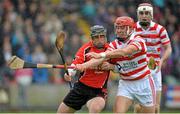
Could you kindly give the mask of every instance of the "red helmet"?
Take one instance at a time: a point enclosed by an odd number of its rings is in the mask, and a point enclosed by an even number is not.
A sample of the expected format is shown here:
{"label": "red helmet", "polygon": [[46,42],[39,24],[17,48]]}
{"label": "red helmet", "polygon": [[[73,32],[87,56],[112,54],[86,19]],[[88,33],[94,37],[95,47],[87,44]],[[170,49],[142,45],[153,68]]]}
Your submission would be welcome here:
{"label": "red helmet", "polygon": [[123,17],[119,17],[116,19],[114,24],[116,25],[114,26],[129,26],[133,28],[135,23],[134,24],[134,20],[130,17],[126,16],[121,16]]}
{"label": "red helmet", "polygon": [[[130,37],[129,36],[133,33],[134,25],[135,24],[133,19],[129,17],[125,16],[121,16],[123,17],[119,17],[116,19],[114,24],[116,37],[119,41],[123,41],[128,40],[126,39]],[[126,31],[121,31],[123,30],[119,29],[119,26],[122,26],[127,28]]]}

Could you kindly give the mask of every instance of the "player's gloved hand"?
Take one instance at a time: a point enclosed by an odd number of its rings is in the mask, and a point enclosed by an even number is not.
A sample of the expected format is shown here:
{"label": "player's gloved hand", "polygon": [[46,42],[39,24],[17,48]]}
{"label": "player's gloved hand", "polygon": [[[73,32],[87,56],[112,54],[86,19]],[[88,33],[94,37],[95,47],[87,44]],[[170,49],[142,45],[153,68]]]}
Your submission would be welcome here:
{"label": "player's gloved hand", "polygon": [[86,54],[87,57],[94,58],[98,59],[101,58],[101,55],[97,53],[93,52],[90,52]]}
{"label": "player's gloved hand", "polygon": [[65,72],[64,77],[64,79],[67,81],[71,81],[72,79],[72,74],[70,72],[68,76]]}

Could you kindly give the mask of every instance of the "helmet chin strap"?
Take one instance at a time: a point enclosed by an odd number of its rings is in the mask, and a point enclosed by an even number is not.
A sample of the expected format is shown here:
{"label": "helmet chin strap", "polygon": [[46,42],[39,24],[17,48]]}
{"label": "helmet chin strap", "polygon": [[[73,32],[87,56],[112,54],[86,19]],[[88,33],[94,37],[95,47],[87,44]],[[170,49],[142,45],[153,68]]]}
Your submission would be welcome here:
{"label": "helmet chin strap", "polygon": [[128,25],[127,32],[127,39],[129,39],[129,38],[133,32],[133,29],[131,32],[129,27]]}
{"label": "helmet chin strap", "polygon": [[127,33],[126,31],[127,37],[130,33],[130,30],[128,25],[127,28]]}

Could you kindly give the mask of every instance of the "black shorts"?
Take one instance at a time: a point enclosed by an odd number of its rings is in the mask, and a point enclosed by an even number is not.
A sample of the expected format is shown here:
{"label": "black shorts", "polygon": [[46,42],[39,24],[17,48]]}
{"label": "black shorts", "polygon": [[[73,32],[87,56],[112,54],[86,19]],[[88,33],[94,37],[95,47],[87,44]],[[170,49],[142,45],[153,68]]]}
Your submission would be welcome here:
{"label": "black shorts", "polygon": [[106,101],[107,95],[107,89],[100,89],[94,88],[87,86],[80,82],[76,82],[78,83],[75,83],[73,88],[67,95],[63,101],[66,105],[76,110],[80,110],[82,107],[82,106],[86,104],[86,102],[95,97],[99,96],[105,99]]}

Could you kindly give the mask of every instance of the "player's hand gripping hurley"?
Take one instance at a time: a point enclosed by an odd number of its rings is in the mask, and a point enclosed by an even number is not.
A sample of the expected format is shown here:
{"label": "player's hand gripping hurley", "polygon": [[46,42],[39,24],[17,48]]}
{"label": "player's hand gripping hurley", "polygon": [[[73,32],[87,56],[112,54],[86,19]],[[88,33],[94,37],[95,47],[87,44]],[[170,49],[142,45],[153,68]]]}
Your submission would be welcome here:
{"label": "player's hand gripping hurley", "polygon": [[[65,71],[67,75],[69,75],[68,68],[67,70],[67,65],[64,57],[63,52],[64,41],[66,36],[65,32],[62,31],[58,33],[56,39],[55,44],[58,51],[61,57],[62,61],[63,62]],[[73,83],[69,82],[70,89],[72,89],[72,84]]]}

